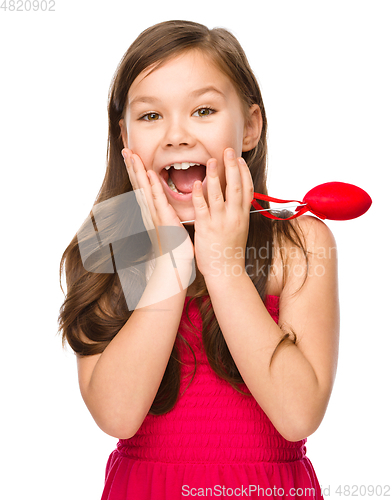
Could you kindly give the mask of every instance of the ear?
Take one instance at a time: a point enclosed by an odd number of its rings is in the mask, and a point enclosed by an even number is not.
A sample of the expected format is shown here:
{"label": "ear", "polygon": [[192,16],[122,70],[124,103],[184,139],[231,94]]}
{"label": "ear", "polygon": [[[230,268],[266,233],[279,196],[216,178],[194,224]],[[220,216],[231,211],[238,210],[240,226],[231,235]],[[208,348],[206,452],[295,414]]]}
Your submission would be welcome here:
{"label": "ear", "polygon": [[128,148],[128,143],[126,126],[125,125],[124,119],[122,119],[119,121],[119,125],[121,130],[121,135],[124,147],[127,148]]}
{"label": "ear", "polygon": [[257,144],[260,138],[263,126],[263,121],[260,108],[257,104],[253,104],[248,111],[248,116],[244,128],[244,132],[242,148],[242,152],[249,151],[254,148]]}

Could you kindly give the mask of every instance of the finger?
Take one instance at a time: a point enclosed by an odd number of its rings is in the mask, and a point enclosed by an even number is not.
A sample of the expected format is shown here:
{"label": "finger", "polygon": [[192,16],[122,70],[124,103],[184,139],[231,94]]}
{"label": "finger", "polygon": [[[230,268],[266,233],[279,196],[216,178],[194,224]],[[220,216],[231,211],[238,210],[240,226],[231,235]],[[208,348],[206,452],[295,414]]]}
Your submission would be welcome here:
{"label": "finger", "polygon": [[127,169],[128,174],[132,185],[137,202],[141,210],[143,222],[147,230],[154,229],[154,223],[153,218],[156,214],[151,192],[151,187],[148,179],[146,175],[138,178],[136,171],[138,168],[140,173],[140,171],[145,168],[141,159],[138,155],[134,154],[131,149],[123,148],[122,153]]}
{"label": "finger", "polygon": [[162,225],[176,225],[181,226],[181,222],[173,207],[170,204],[165,193],[161,182],[158,177],[158,174],[152,170],[147,171],[147,176],[151,184],[151,190],[153,201],[158,210],[159,208],[159,215]]}
{"label": "finger", "polygon": [[130,159],[131,165],[131,169],[133,170],[136,181],[137,181],[138,189],[144,188],[146,191],[146,196],[148,196],[151,190],[151,186],[149,180],[147,176],[147,170],[140,156],[135,153],[132,153]]}
{"label": "finger", "polygon": [[217,160],[213,158],[207,162],[207,184],[208,202],[210,209],[210,214],[212,218],[213,213],[223,213],[225,208],[225,201],[223,195],[220,181],[218,173]]}
{"label": "finger", "polygon": [[133,161],[132,156],[133,152],[129,149],[125,148],[121,151],[128,174],[131,184],[134,190],[139,189],[139,188],[134,170],[133,165]]}
{"label": "finger", "polygon": [[192,187],[192,200],[195,212],[195,226],[197,223],[197,221],[203,222],[207,222],[211,219],[210,215],[210,211],[204,196],[202,186],[202,181],[195,181]]}
{"label": "finger", "polygon": [[235,151],[231,148],[227,148],[224,152],[225,171],[226,177],[226,201],[228,205],[229,210],[233,208],[237,210],[239,206],[242,206],[243,196],[242,179],[239,166],[237,159],[235,155]]}
{"label": "finger", "polygon": [[[132,157],[134,161],[133,167],[138,183],[139,188],[143,188],[145,192],[145,195],[149,202],[152,206],[153,210],[152,212],[155,217],[156,214],[156,203],[163,204],[163,207],[167,207],[169,204],[161,183],[158,178],[156,173],[152,170],[147,171],[141,159],[137,154],[133,154]],[[152,189],[154,185],[154,190]]]}
{"label": "finger", "polygon": [[137,181],[138,188],[138,192],[136,194],[138,201],[143,199],[143,208],[147,217],[148,213],[152,217],[152,221],[156,220],[157,214],[156,207],[154,202],[154,198],[151,184],[150,179],[147,175],[147,171],[141,159],[137,154],[133,153],[132,156],[133,164],[132,162],[132,167],[135,177]]}
{"label": "finger", "polygon": [[157,174],[153,170],[149,170],[146,174],[148,179],[150,183],[152,196],[153,201],[158,204],[163,204],[164,207],[167,207],[169,204],[161,183],[158,178]]}
{"label": "finger", "polygon": [[254,198],[254,186],[252,176],[250,170],[245,161],[242,157],[237,158],[239,165],[241,175],[242,179],[243,193],[243,204],[244,210],[249,211],[251,203]]}

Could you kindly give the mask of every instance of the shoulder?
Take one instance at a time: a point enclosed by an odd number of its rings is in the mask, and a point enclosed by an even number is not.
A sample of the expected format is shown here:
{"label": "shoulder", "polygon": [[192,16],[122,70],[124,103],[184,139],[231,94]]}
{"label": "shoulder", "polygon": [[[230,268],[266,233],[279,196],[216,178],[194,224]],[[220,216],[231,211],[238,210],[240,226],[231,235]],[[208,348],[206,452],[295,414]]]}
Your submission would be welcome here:
{"label": "shoulder", "polygon": [[304,245],[307,251],[313,251],[318,247],[327,247],[336,249],[336,242],[332,232],[325,222],[318,218],[308,215],[304,215],[296,219],[297,225],[304,236]]}
{"label": "shoulder", "polygon": [[302,216],[296,220],[294,227],[299,235],[301,242],[301,247],[290,245],[285,254],[287,258],[286,264],[289,274],[286,281],[291,292],[295,286],[301,286],[300,282],[302,278],[306,279],[324,276],[327,270],[331,272],[336,265],[337,253],[336,242],[332,232],[328,226],[321,220],[312,216]]}
{"label": "shoulder", "polygon": [[311,315],[315,312],[329,309],[336,311],[338,310],[337,248],[335,239],[331,230],[322,220],[311,216],[302,216],[295,222],[295,230],[300,235],[301,245],[297,246],[287,243],[284,254],[284,280],[282,286],[280,298],[281,312],[286,311],[288,317],[297,316],[298,309]]}
{"label": "shoulder", "polygon": [[309,215],[303,215],[296,219],[291,219],[291,232],[298,244],[296,244],[286,236],[281,236],[279,241],[275,238],[273,248],[273,259],[267,289],[269,294],[274,295],[281,296],[284,288],[288,287],[291,289],[295,286],[301,286],[301,278],[303,280],[307,273],[309,265],[317,266],[325,259],[336,260],[337,256],[337,251],[336,242],[333,234],[329,227],[320,219]]}

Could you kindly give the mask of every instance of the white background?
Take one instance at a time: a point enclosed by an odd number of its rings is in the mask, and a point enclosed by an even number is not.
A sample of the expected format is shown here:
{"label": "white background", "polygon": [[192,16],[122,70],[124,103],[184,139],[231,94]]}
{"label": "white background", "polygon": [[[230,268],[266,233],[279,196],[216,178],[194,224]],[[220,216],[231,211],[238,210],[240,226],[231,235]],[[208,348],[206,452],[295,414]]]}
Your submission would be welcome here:
{"label": "white background", "polygon": [[327,413],[319,429],[308,439],[308,453],[323,488],[329,487],[330,498],[342,498],[334,491],[341,485],[391,485],[391,416],[390,237],[390,211],[387,194],[391,183],[391,56],[390,1],[251,1],[214,4],[211,0],[194,2],[149,2],[56,0],[55,12],[19,12],[0,9],[1,76],[0,113],[2,308],[1,322],[2,440],[2,497],[7,500],[36,498],[42,500],[99,500],[102,491],[106,461],[116,442],[97,427],[80,397],[74,354],[63,350],[57,332],[57,315],[64,298],[59,285],[59,264],[61,255],[89,213],[104,176],[107,133],[107,97],[111,79],[124,52],[141,31],[158,22],[173,19],[193,20],[212,27],[222,26],[233,32],[243,46],[261,86],[269,124],[269,194],[276,197],[302,199],[309,189],[326,181],[350,182],[364,188],[374,200],[371,208],[363,217],[347,222],[326,221],[336,237],[339,253],[341,316],[341,337],[338,373]]}

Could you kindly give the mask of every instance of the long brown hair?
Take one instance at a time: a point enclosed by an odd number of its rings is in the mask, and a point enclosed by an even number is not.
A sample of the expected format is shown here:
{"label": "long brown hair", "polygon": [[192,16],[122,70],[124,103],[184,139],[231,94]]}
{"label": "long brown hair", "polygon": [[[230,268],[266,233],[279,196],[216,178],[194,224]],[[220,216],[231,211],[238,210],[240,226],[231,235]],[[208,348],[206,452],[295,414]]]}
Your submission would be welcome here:
{"label": "long brown hair", "polygon": [[[188,50],[202,50],[232,82],[242,102],[245,116],[250,107],[256,103],[260,108],[263,121],[263,128],[257,147],[242,154],[252,174],[255,192],[267,194],[266,180],[267,168],[267,120],[259,86],[246,57],[237,39],[228,30],[221,28],[209,29],[199,23],[175,20],[159,23],[143,31],[132,44],[123,57],[112,80],[108,104],[109,124],[109,133],[107,149],[107,167],[104,179],[94,205],[133,190],[121,154],[123,147],[119,122],[124,117],[128,91],[135,78],[146,68],[156,69],[170,59]],[[63,254],[60,264],[60,287],[63,267],[65,262],[67,293],[59,315],[59,330],[62,334],[63,347],[67,341],[76,354],[87,356],[101,353],[127,321],[133,311],[129,311],[117,274],[93,273],[85,270],[82,263],[76,234]],[[278,246],[283,260],[282,248],[288,241],[303,251],[308,266],[308,260],[302,233],[296,221],[275,221],[254,212],[250,218],[246,257],[247,269],[263,270],[252,274],[248,273],[262,300],[265,301],[267,284],[273,262],[273,245]],[[244,382],[231,355],[214,313],[204,280],[202,280],[198,291],[188,304],[195,300],[199,307],[203,321],[202,338],[208,360],[213,370],[241,393],[246,394],[237,386]],[[180,363],[177,342],[175,342],[163,379],[149,413],[155,415],[165,414],[172,409],[179,395],[180,377]],[[287,332],[276,347],[286,340],[292,340]],[[194,242],[194,229],[191,225],[187,229]],[[176,341],[187,342],[179,332]],[[262,208],[269,208],[269,203],[261,201]],[[81,332],[88,338],[90,342],[83,342]],[[266,253],[253,250],[260,248],[267,249]],[[201,300],[207,294],[207,300]],[[186,313],[189,320],[188,307]],[[283,284],[286,277],[284,272]]]}

